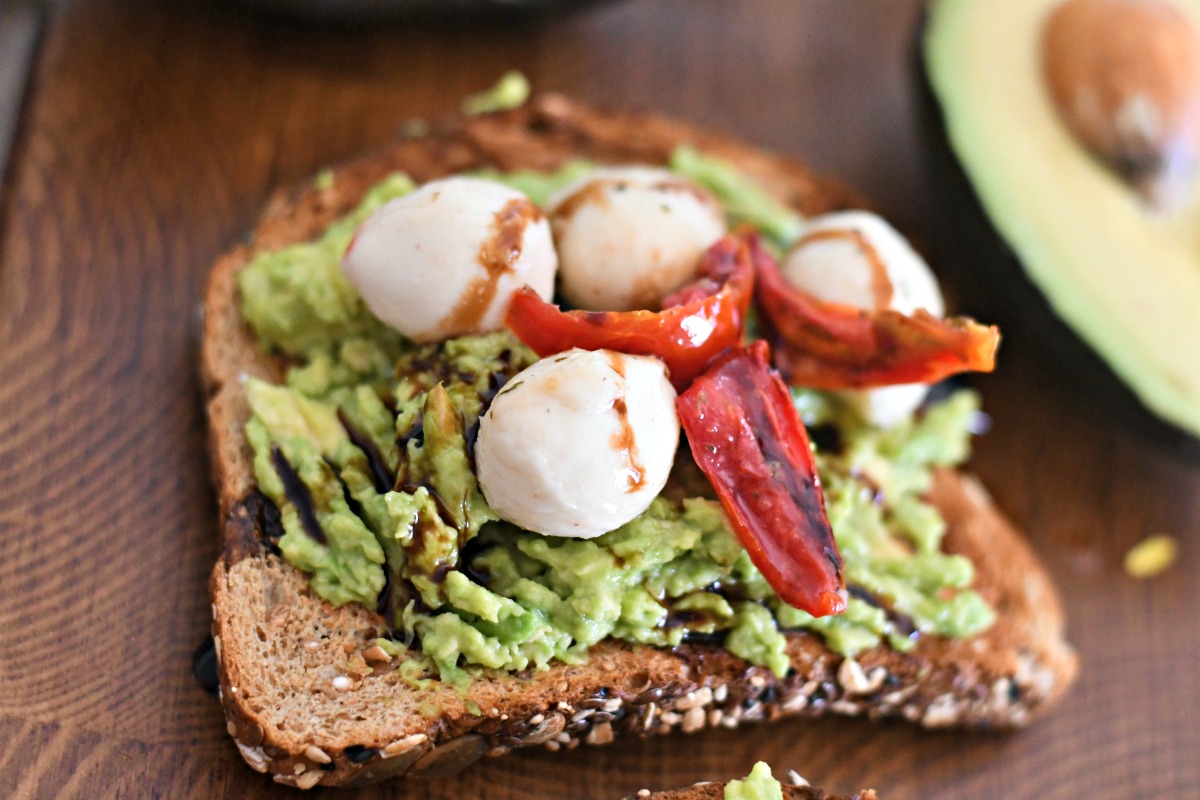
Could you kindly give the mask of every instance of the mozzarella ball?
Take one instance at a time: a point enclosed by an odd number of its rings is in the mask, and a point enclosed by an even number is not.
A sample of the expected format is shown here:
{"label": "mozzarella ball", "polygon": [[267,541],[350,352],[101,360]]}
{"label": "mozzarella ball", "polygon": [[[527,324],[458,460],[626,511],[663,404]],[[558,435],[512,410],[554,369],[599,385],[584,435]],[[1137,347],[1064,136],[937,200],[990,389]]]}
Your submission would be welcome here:
{"label": "mozzarella ball", "polygon": [[595,311],[657,309],[663,297],[693,280],[703,253],[727,232],[723,208],[709,192],[664,169],[644,166],[600,169],[551,198],[549,210],[561,264],[560,289],[565,300],[576,307]]}
{"label": "mozzarella ball", "polygon": [[891,308],[907,315],[922,307],[936,316],[944,315],[944,304],[936,279],[927,264],[912,248],[904,237],[878,215],[863,211],[845,211],[831,213],[812,218],[805,227],[804,234],[788,254],[782,266],[785,277],[794,285],[824,300],[871,310]]}
{"label": "mozzarella ball", "polygon": [[924,400],[929,388],[926,384],[913,383],[879,387],[867,390],[845,391],[838,393],[843,402],[857,413],[860,417],[881,428],[890,428],[908,419]]}
{"label": "mozzarella ball", "polygon": [[[823,300],[870,310],[892,309],[908,315],[922,308],[935,316],[944,315],[944,302],[936,280],[926,262],[912,248],[904,237],[878,215],[863,211],[843,211],[815,217],[808,222],[803,236],[788,254],[782,266],[784,276],[792,284]],[[880,427],[890,427],[907,418],[923,401],[928,388],[923,384],[906,384],[868,390],[842,393],[843,398],[867,420]]]}
{"label": "mozzarella ball", "polygon": [[680,428],[675,409],[675,392],[667,377],[665,365],[657,358],[575,349],[541,360],[512,378],[481,418],[475,450],[477,473],[486,500],[503,518],[527,530],[558,537],[591,538],[622,526],[643,512],[666,484],[678,445]]}
{"label": "mozzarella ball", "polygon": [[343,270],[376,317],[415,342],[434,342],[453,337],[502,329],[503,318],[513,291],[527,284],[546,300],[552,298],[557,262],[550,225],[541,211],[520,192],[491,181],[463,176],[429,182],[411,193],[388,202],[363,222],[343,259]]}

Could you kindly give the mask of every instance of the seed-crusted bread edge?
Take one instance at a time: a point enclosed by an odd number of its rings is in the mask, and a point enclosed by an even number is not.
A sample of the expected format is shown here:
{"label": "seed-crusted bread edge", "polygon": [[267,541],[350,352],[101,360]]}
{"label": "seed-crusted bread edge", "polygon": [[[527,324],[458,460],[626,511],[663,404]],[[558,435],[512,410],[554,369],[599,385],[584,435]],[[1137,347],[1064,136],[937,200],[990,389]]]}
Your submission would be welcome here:
{"label": "seed-crusted bread edge", "polygon": [[816,178],[796,163],[659,116],[598,113],[557,95],[543,95],[517,111],[446,122],[335,171],[333,182],[273,197],[250,241],[217,260],[208,283],[201,361],[209,423],[209,441],[223,531],[223,551],[210,580],[226,725],[249,766],[299,788],[368,783],[398,774],[428,777],[449,773],[479,758],[534,744],[556,749],[609,742],[619,737],[736,726],[790,715],[900,716],[926,726],[1010,727],[1024,724],[1035,710],[1055,700],[1076,676],[1077,658],[1064,639],[1061,605],[1045,570],[1012,526],[995,510],[982,486],[969,476],[942,471],[930,496],[948,520],[947,550],[968,555],[977,565],[977,589],[999,610],[998,623],[970,641],[925,637],[906,655],[883,646],[845,660],[804,631],[787,635],[794,672],[782,681],[714,646],[688,645],[670,651],[609,641],[595,647],[587,665],[479,679],[464,693],[412,683],[370,649],[384,623],[374,613],[352,606],[334,609],[310,593],[307,578],[264,547],[263,529],[272,524],[269,505],[255,490],[250,454],[241,430],[249,414],[243,386],[247,374],[278,380],[283,365],[261,351],[240,317],[235,275],[257,252],[312,238],[357,202],[367,188],[393,170],[404,170],[419,181],[481,166],[549,169],[578,156],[605,162],[663,163],[677,145],[687,143],[718,155],[757,178],[771,193],[808,215],[864,204],[840,183]]}
{"label": "seed-crusted bread edge", "polygon": [[[627,796],[621,800],[723,800],[726,782],[703,782],[689,787],[672,790],[653,792],[646,790]],[[864,790],[853,795],[831,795],[815,787],[783,784],[782,788],[784,800],[879,800],[874,790]]]}

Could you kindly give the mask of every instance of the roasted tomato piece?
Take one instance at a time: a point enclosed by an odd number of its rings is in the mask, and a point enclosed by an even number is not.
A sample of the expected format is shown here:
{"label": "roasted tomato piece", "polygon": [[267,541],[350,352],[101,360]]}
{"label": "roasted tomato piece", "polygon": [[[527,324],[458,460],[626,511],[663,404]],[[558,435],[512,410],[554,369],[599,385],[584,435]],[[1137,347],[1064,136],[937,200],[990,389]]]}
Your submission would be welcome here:
{"label": "roasted tomato piece", "polygon": [[754,271],[749,240],[728,236],[711,246],[702,260],[697,281],[665,299],[662,311],[594,312],[577,310],[565,311],[545,301],[529,288],[514,293],[505,322],[519,339],[543,357],[578,347],[589,350],[607,349],[629,354],[657,356],[667,364],[673,384],[679,389],[703,371],[718,355],[738,344],[753,293]]}
{"label": "roasted tomato piece", "polygon": [[868,311],[841,304],[823,301],[787,283],[775,261],[757,241],[749,241],[756,272],[756,298],[763,326],[772,330],[777,338],[776,363],[791,384],[822,389],[857,389],[908,383],[935,383],[951,375],[969,371],[991,372],[995,366],[995,355],[1000,336],[997,327],[982,325],[966,317],[941,319],[921,310],[910,316],[893,310]]}
{"label": "roasted tomato piece", "polygon": [[733,351],[715,363],[676,399],[676,407],[694,459],[715,489],[734,530],[755,565],[784,602],[818,617],[842,613],[847,602],[840,558],[825,509],[823,495],[807,433],[786,386],[768,364],[769,351],[762,340]]}

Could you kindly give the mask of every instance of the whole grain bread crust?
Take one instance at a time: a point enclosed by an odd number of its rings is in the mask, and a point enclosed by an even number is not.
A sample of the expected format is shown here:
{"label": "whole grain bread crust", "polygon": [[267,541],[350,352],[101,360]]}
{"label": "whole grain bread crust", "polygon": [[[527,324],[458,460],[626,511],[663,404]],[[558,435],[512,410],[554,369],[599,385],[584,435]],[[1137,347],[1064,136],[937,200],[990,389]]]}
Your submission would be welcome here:
{"label": "whole grain bread crust", "polygon": [[[622,800],[723,800],[726,782],[704,782],[685,788],[655,792],[643,792],[628,796]],[[879,800],[874,790],[864,790],[853,795],[833,795],[809,786],[782,784],[783,800]]]}
{"label": "whole grain bread crust", "polygon": [[264,546],[264,531],[278,523],[271,504],[257,492],[243,426],[249,415],[243,382],[248,375],[279,381],[283,364],[261,350],[240,316],[235,275],[258,252],[310,239],[354,206],[368,187],[397,169],[420,181],[478,167],[552,169],[575,157],[615,163],[664,163],[677,145],[690,144],[728,160],[760,181],[769,192],[808,215],[864,205],[851,191],[790,161],[659,116],[598,113],[558,96],[544,95],[515,111],[447,122],[334,171],[332,180],[273,197],[250,240],[217,260],[207,287],[201,361],[209,424],[209,441],[223,530],[223,551],[210,579],[222,698],[229,731],[249,766],[300,788],[367,783],[395,775],[434,777],[463,767],[479,758],[533,745],[567,749],[627,737],[740,725],[790,715],[899,716],[926,726],[1016,727],[1063,692],[1077,671],[1076,655],[1064,641],[1061,605],[1044,568],[973,477],[948,471],[938,474],[930,497],[948,521],[947,550],[968,555],[977,567],[977,588],[998,612],[998,623],[969,641],[924,637],[909,654],[882,646],[845,660],[805,631],[787,634],[793,671],[783,680],[715,646],[688,645],[666,650],[608,640],[595,647],[587,664],[485,676],[462,691],[423,679],[370,647],[386,626],[377,614],[353,605],[334,609],[310,592],[308,579]]}

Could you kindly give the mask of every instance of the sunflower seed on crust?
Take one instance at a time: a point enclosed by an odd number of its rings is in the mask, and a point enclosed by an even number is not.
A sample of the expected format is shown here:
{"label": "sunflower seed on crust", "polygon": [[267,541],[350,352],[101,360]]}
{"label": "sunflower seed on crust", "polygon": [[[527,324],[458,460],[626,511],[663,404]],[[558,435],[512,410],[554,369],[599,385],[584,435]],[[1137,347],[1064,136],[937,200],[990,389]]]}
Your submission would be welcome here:
{"label": "sunflower seed on crust", "polygon": [[386,664],[391,662],[392,658],[383,648],[378,645],[373,645],[362,652],[364,660],[370,664]]}
{"label": "sunflower seed on crust", "polygon": [[691,733],[699,730],[703,728],[705,724],[705,709],[701,706],[697,706],[684,713],[682,720],[682,730],[686,733]]}
{"label": "sunflower seed on crust", "polygon": [[881,688],[886,677],[886,669],[877,666],[868,673],[855,658],[846,658],[839,667],[837,673],[838,682],[848,695],[861,695],[870,694]]}
{"label": "sunflower seed on crust", "polygon": [[304,753],[305,757],[318,764],[328,764],[332,762],[331,758],[325,751],[318,747],[310,744],[305,748]]}
{"label": "sunflower seed on crust", "polygon": [[604,722],[592,728],[592,733],[588,734],[587,741],[589,745],[606,745],[613,740],[612,727],[612,723]]}
{"label": "sunflower seed on crust", "polygon": [[319,783],[322,777],[322,772],[319,770],[311,770],[299,775],[295,780],[295,786],[300,789],[305,790],[311,789]]}
{"label": "sunflower seed on crust", "polygon": [[385,746],[380,752],[380,757],[384,759],[392,758],[407,753],[416,747],[424,743],[427,739],[427,735],[423,733],[417,733],[396,740]]}
{"label": "sunflower seed on crust", "polygon": [[237,747],[245,760],[252,768],[261,773],[267,772],[269,759],[261,748],[255,747],[251,747],[241,742],[236,742]]}

